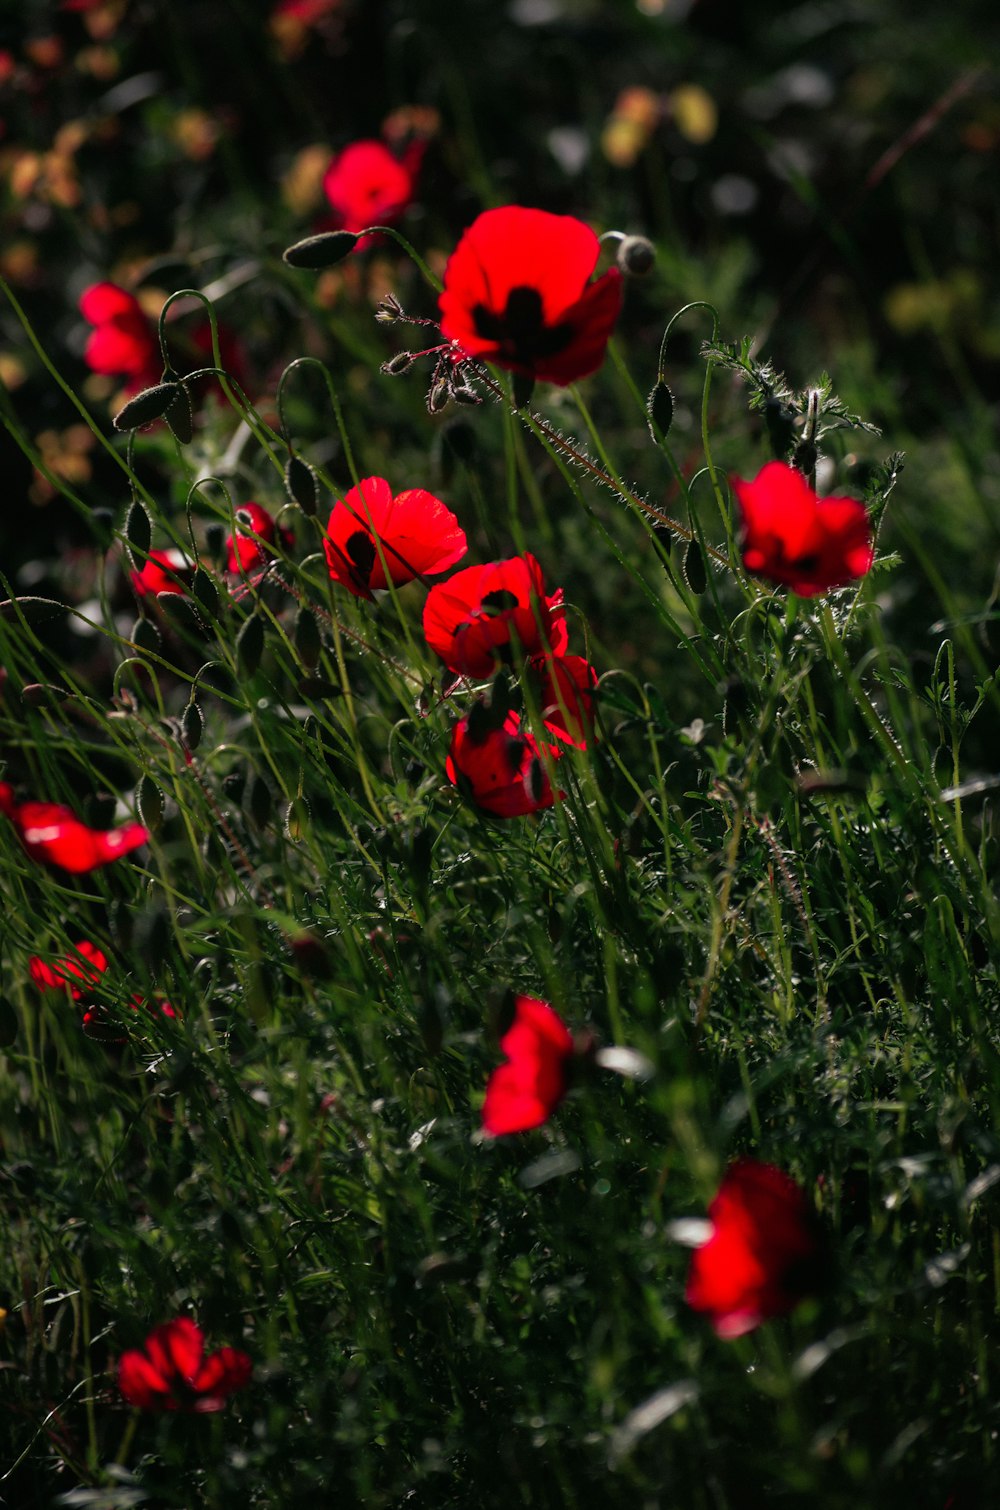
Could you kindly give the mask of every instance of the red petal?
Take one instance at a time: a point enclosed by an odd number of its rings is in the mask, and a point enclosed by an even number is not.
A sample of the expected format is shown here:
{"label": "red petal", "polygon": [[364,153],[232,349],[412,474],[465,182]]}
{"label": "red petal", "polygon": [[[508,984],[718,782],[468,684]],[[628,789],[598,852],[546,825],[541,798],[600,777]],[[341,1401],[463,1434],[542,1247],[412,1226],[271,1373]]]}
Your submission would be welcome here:
{"label": "red petal", "polygon": [[821,1245],[806,1195],[783,1170],[747,1158],[730,1167],[708,1211],[713,1223],[712,1237],[693,1255],[686,1293],[688,1305],[709,1313],[718,1335],[732,1338],[752,1329],[764,1319],[789,1312],[814,1285],[821,1262]]}
{"label": "red petal", "polygon": [[597,236],[589,227],[575,218],[517,206],[509,206],[483,212],[464,233],[447,264],[440,303],[442,332],[473,355],[489,346],[475,328],[473,312],[477,304],[501,314],[513,287],[534,287],[541,296],[544,321],[554,325],[580,298],[601,252]]}
{"label": "red petal", "polygon": [[515,1002],[515,1021],[500,1041],[509,1062],[495,1069],[489,1080],[483,1110],[483,1127],[488,1134],[495,1135],[527,1130],[544,1122],[563,1098],[567,1088],[566,1067],[573,1050],[572,1037],[563,1022],[548,1004],[537,999],[518,996]]}
{"label": "red petal", "polygon": [[140,1408],[151,1409],[176,1408],[170,1396],[171,1383],[151,1362],[143,1352],[131,1349],[123,1354],[119,1362],[117,1379],[119,1390],[128,1403]]}
{"label": "red petal", "polygon": [[226,1396],[246,1386],[252,1376],[252,1362],[248,1355],[227,1345],[207,1357],[192,1382],[192,1387],[205,1398],[198,1402],[196,1408],[201,1411],[217,1410],[223,1406]]}
{"label": "red petal", "polygon": [[[325,547],[330,575],[357,596],[369,596],[373,590],[387,588],[389,578],[396,586],[445,569],[464,555],[468,545],[453,513],[438,499],[423,489],[404,490],[394,498],[387,480],[374,477],[365,479],[336,504],[328,522]],[[367,547],[362,539],[360,555],[358,536],[367,537]]]}
{"label": "red petal", "polygon": [[78,307],[84,318],[92,324],[100,324],[122,316],[135,316],[145,321],[145,316],[136,297],[119,286],[109,282],[101,282],[86,289],[80,297]]}
{"label": "red petal", "polygon": [[413,182],[410,172],[380,141],[368,140],[351,144],[330,163],[323,180],[324,191],[342,229],[357,232],[376,224],[393,221],[405,209],[413,194]]}
{"label": "red petal", "polygon": [[154,1329],[146,1340],[146,1351],[153,1365],[165,1380],[179,1379],[190,1386],[198,1373],[202,1363],[204,1338],[201,1329],[188,1317],[177,1318]]}

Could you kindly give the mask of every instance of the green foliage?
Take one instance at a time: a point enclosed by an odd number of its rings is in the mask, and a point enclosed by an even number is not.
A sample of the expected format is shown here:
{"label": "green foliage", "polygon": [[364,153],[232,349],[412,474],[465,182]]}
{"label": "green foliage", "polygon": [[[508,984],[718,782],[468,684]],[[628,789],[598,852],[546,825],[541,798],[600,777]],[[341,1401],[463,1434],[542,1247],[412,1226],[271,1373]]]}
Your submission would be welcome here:
{"label": "green foliage", "polygon": [[[138,816],[149,847],[86,875],[32,861],[0,816],[0,1360],[4,1377],[0,1502],[27,1506],[309,1507],[334,1501],[371,1510],[639,1506],[700,1510],[990,1503],[997,1493],[1000,1111],[995,443],[987,308],[975,338],[939,313],[921,340],[885,328],[881,247],[891,234],[917,263],[993,255],[991,200],[975,153],[928,134],[926,180],[903,155],[892,202],[834,222],[810,192],[849,206],[857,183],[980,48],[972,25],[916,19],[888,2],[872,21],[751,4],[718,30],[642,7],[498,7],[476,0],[444,39],[440,7],[411,0],[376,39],[363,6],[336,8],[289,58],[253,7],[231,6],[223,34],[204,8],[130,6],[111,45],[129,69],[110,89],[89,76],[79,15],[58,22],[84,62],[22,99],[4,142],[46,151],[63,117],[130,127],[79,149],[85,208],[6,194],[11,227],[36,245],[35,275],[4,293],[0,355],[17,354],[25,380],[0,394],[16,531],[0,582],[0,777],[24,796],[65,804],[99,828]],[[407,239],[438,270],[475,205],[518,199],[651,233],[658,263],[628,299],[610,358],[577,392],[474,374],[478,407],[447,405],[432,364],[395,361],[389,323],[434,315],[435,280],[389,236],[351,248],[277,187],[309,141],[377,134],[384,113],[416,100],[442,115]],[[516,662],[474,689],[446,674],[423,642],[420,581],[364,601],[330,581],[323,534],[333,501],[370,474],[441,496],[469,535],[469,565],[531,550],[566,598],[570,641],[599,671],[595,736],[552,768],[564,799],[537,816],[501,822],[478,810],[444,772],[452,726],[474,703],[484,729],[516,712],[542,736],[536,685]],[[728,1342],[684,1302],[690,1230],[741,1153],[781,1165],[810,1196],[835,1259],[829,1283],[790,1314]],[[828,469],[823,492],[862,496],[876,527],[878,558],[865,580],[807,603],[744,572],[728,480],[806,445]],[[167,381],[124,404],[78,360],[85,334],[67,291],[142,255],[148,288],[196,285],[211,310],[212,356],[184,345],[202,310],[160,322],[182,374],[217,366],[222,329],[237,331],[249,374]],[[479,1114],[513,992],[537,995],[649,1078],[585,1060],[563,1105],[536,1131],[484,1140]],[[117,1358],[179,1313],[254,1359],[254,1381],[216,1414],[131,1412],[114,1385]],[[649,77],[659,93],[698,78],[724,103],[746,68],[749,97],[725,106],[715,142],[685,138],[676,98],[632,170],[599,151],[618,89]],[[848,132],[799,101],[761,107],[788,67],[829,61],[848,86],[863,155],[836,179]],[[253,571],[227,572],[225,539],[252,498],[291,531]],[[188,592],[135,599],[129,573],[171,546],[195,562]],[[40,991],[29,962],[68,959],[86,938],[109,960],[98,983]],[[815,185],[768,167],[782,121],[817,158]],[[718,181],[737,172],[762,186],[760,218],[725,218]],[[568,119],[583,121],[591,158],[577,178],[545,146]],[[218,132],[211,153],[186,157],[181,110],[197,106]],[[52,446],[75,426],[85,435],[89,473]],[[837,248],[836,277],[815,273],[815,239]],[[938,199],[963,193],[952,247]],[[963,130],[990,115],[967,94]],[[694,323],[715,325],[699,364]]]}

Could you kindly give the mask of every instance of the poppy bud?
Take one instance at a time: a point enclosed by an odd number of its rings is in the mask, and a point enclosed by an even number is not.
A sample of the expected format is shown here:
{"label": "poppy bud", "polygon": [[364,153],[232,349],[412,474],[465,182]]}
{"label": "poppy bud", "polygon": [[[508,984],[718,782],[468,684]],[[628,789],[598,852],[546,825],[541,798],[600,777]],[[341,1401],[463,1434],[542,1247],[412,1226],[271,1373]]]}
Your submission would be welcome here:
{"label": "poppy bud", "polygon": [[138,784],[136,796],[139,818],[152,833],[157,833],[162,825],[164,806],[163,794],[149,776],[143,776]]}
{"label": "poppy bud", "polygon": [[380,371],[386,375],[401,375],[410,369],[416,360],[415,354],[406,350],[398,353],[381,364]]}
{"label": "poppy bud", "polygon": [[110,545],[113,535],[113,516],[110,510],[102,507],[92,509],[90,516],[90,522],[92,530],[99,544],[104,548]]}
{"label": "poppy bud", "polygon": [[199,705],[193,699],[187,705],[181,719],[181,730],[185,746],[190,752],[197,749],[201,741],[204,729],[204,717]]}
{"label": "poppy bud", "polygon": [[693,593],[700,596],[705,591],[707,584],[707,572],[705,558],[700,542],[693,536],[688,545],[684,559],[684,573],[688,586]]}
{"label": "poppy bud", "polygon": [[427,408],[432,415],[438,413],[446,407],[450,396],[449,383],[442,378],[432,385],[427,396]]}
{"label": "poppy bud", "polygon": [[205,544],[207,553],[213,562],[220,563],[225,550],[226,530],[224,526],[217,521],[213,521],[205,526]]}
{"label": "poppy bud", "polygon": [[192,593],[194,597],[209,616],[214,618],[219,612],[219,594],[215,582],[207,572],[199,568],[196,572],[192,584]]}
{"label": "poppy bud", "polygon": [[184,445],[191,442],[193,435],[193,413],[189,391],[183,383],[178,383],[175,398],[163,415],[171,432],[179,444]]}
{"label": "poppy bud", "polygon": [[134,559],[137,554],[143,556],[149,552],[151,541],[151,522],[145,506],[136,498],[132,503],[126,516],[124,527],[124,534]]}
{"label": "poppy bud", "polygon": [[52,701],[62,702],[70,695],[67,690],[57,685],[33,683],[24,685],[21,692],[22,701],[29,706],[40,706]]}
{"label": "poppy bud", "polygon": [[262,828],[268,821],[272,812],[273,804],[270,789],[264,779],[259,776],[254,776],[249,786],[249,790],[245,795],[245,803],[249,816],[256,825]]}
{"label": "poppy bud", "polygon": [[301,795],[288,804],[285,814],[284,823],[284,830],[286,838],[291,842],[299,842],[304,835],[309,825],[310,813],[309,804]]}
{"label": "poppy bud", "polygon": [[299,505],[304,513],[309,517],[315,516],[318,507],[319,493],[317,478],[313,468],[299,456],[290,452],[285,467],[284,477],[286,489],[291,500]]}
{"label": "poppy bud", "polygon": [[292,267],[310,270],[322,270],[336,265],[350,254],[359,238],[354,232],[342,231],[322,233],[305,238],[295,243],[283,252],[283,260]]}
{"label": "poppy bud", "polygon": [[113,427],[120,431],[133,430],[163,417],[176,400],[181,387],[179,383],[170,381],[148,388],[131,398],[113,418]]}
{"label": "poppy bud", "polygon": [[393,323],[404,316],[404,309],[394,294],[388,293],[378,304],[374,318],[379,323]]}
{"label": "poppy bud", "polygon": [[138,649],[154,654],[160,650],[162,641],[159,631],[155,625],[148,619],[141,617],[136,620],[130,632],[129,638]]}
{"label": "poppy bud", "polygon": [[460,385],[452,389],[452,397],[457,403],[469,406],[479,406],[482,402],[481,398],[471,386],[467,385]]}
{"label": "poppy bud", "polygon": [[252,614],[244,623],[236,638],[236,651],[237,663],[243,672],[252,675],[259,667],[264,647],[264,627],[261,618],[256,614]]}
{"label": "poppy bud", "polygon": [[637,277],[644,277],[651,271],[655,261],[656,253],[653,245],[646,237],[632,235],[623,237],[619,245],[616,259],[618,267],[626,276]]}
{"label": "poppy bud", "polygon": [[658,379],[647,400],[647,411],[650,418],[650,431],[654,441],[659,444],[659,438],[667,435],[672,424],[674,412],[674,404],[672,392],[664,379]]}
{"label": "poppy bud", "polygon": [[307,670],[313,670],[318,663],[322,650],[322,639],[315,615],[305,605],[299,608],[294,629],[294,644],[303,665]]}

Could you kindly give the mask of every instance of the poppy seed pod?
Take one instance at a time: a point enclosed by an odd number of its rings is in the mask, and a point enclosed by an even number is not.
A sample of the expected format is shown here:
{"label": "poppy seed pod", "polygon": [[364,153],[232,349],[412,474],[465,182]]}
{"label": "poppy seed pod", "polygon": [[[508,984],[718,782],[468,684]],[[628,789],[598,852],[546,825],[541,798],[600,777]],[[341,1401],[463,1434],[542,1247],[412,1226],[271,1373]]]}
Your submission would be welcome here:
{"label": "poppy seed pod", "polygon": [[631,277],[644,277],[653,269],[656,257],[655,247],[651,241],[644,237],[636,235],[624,236],[617,250],[616,263],[624,275]]}

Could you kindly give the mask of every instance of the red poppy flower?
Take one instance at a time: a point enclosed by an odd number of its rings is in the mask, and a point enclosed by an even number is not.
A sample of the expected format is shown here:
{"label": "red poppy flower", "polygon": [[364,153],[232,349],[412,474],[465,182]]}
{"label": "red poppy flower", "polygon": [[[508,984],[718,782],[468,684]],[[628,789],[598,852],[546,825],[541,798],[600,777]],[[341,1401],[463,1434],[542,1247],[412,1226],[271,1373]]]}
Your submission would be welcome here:
{"label": "red poppy flower", "polygon": [[743,518],[743,563],[747,570],[786,586],[803,597],[812,598],[867,574],[874,559],[871,525],[863,502],[845,497],[817,497],[800,471],[779,460],[766,464],[752,482],[732,479]]}
{"label": "red poppy flower", "polygon": [[161,593],[184,594],[189,590],[194,573],[194,564],[178,549],[171,548],[167,550],[152,550],[140,570],[130,572],[130,578],[134,589],[139,596],[155,596]]}
{"label": "red poppy flower", "polygon": [[499,662],[512,662],[515,650],[524,655],[563,654],[568,643],[561,588],[547,598],[541,568],[533,554],[464,569],[445,582],[432,587],[424,606],[423,625],[428,644],[452,671],[479,678],[492,674]]}
{"label": "red poppy flower", "polygon": [[573,1039],[568,1029],[551,1006],[541,1000],[517,995],[513,1024],[499,1041],[507,1061],[492,1072],[488,1082],[482,1113],[482,1125],[486,1133],[494,1136],[528,1130],[544,1123],[562,1100],[568,1088],[568,1067],[574,1051]]}
{"label": "red poppy flower", "polygon": [[129,823],[112,830],[95,830],[83,823],[68,807],[54,803],[31,801],[19,804],[14,801],[12,787],[6,783],[0,783],[0,811],[10,819],[27,854],[36,861],[50,863],[74,874],[87,873],[127,854],[147,842],[149,835],[145,827],[137,823]]}
{"label": "red poppy flower", "polygon": [[[123,1032],[120,1023],[110,1016],[106,1008],[100,1005],[91,1005],[83,1012],[82,1027],[87,1036],[104,1042],[123,1043],[128,1041],[127,1033]],[[129,1005],[133,1013],[137,1013],[142,1009],[148,1010],[151,1014],[173,1019],[179,1014],[169,1001],[157,996],[150,1000],[135,992],[130,999]]]}
{"label": "red poppy flower", "polygon": [[86,289],[79,300],[79,309],[84,318],[95,327],[88,339],[84,351],[84,360],[94,373],[127,378],[126,392],[134,393],[159,382],[162,370],[162,360],[154,329],[135,295],[110,282],[103,282]]}
{"label": "red poppy flower", "polygon": [[750,1331],[767,1318],[786,1314],[818,1286],[824,1266],[824,1244],[806,1194],[788,1175],[776,1167],[745,1158],[730,1166],[709,1209],[714,1232],[692,1257],[685,1298],[694,1309],[707,1312],[718,1335],[729,1340]]}
{"label": "red poppy flower", "polygon": [[34,983],[41,990],[61,989],[69,985],[72,1000],[79,1000],[84,992],[74,982],[79,981],[86,985],[96,983],[107,968],[107,958],[99,948],[88,940],[82,940],[73,947],[77,953],[48,964],[39,956],[32,956],[29,961],[29,972]]}
{"label": "red poppy flower", "polygon": [[[477,732],[475,716],[462,719],[454,728],[449,756],[446,762],[446,774],[452,783],[464,789],[477,806],[497,817],[510,818],[522,816],[549,808],[562,792],[554,793],[536,742],[529,732],[522,728],[517,714],[511,712],[501,728]],[[549,746],[552,759],[558,759],[563,752],[559,747]]]}
{"label": "red poppy flower", "polygon": [[[279,541],[286,550],[291,547],[294,537],[291,529],[284,527],[279,529],[274,518],[267,509],[253,502],[247,502],[236,511],[237,533],[226,538],[227,568],[230,572],[248,572],[266,563],[270,556],[265,546],[273,545]],[[248,529],[260,537],[259,541],[245,531]]]}
{"label": "red poppy flower", "polygon": [[323,188],[339,228],[352,232],[360,232],[370,226],[391,223],[400,216],[412,200],[419,154],[412,151],[401,160],[378,140],[363,140],[349,145],[332,160],[324,175]]}
{"label": "red poppy flower", "polygon": [[534,657],[530,663],[530,671],[536,679],[536,696],[542,720],[551,734],[577,748],[585,749],[593,729],[594,715],[594,690],[597,684],[597,673],[584,657],[572,655],[546,655]]}
{"label": "red poppy flower", "polygon": [[247,1354],[228,1346],[206,1356],[204,1352],[204,1334],[194,1321],[181,1317],[155,1328],[147,1338],[144,1348],[124,1352],[118,1364],[118,1386],[127,1403],[149,1410],[186,1410],[204,1413],[222,1410],[227,1396],[249,1383],[253,1363]]}
{"label": "red poppy flower", "polygon": [[512,206],[483,212],[465,232],[447,263],[440,303],[442,333],[468,356],[496,363],[526,377],[566,385],[595,371],[600,365],[621,304],[621,275],[612,267],[593,283],[589,282],[601,252],[597,235],[580,220],[533,209]]}
{"label": "red poppy flower", "polygon": [[330,576],[358,597],[371,598],[374,590],[387,588],[389,578],[397,587],[420,576],[438,573],[457,563],[467,552],[467,540],[453,513],[438,499],[423,489],[408,489],[393,497],[389,483],[381,477],[368,477],[336,503],[329,520],[324,543]]}

